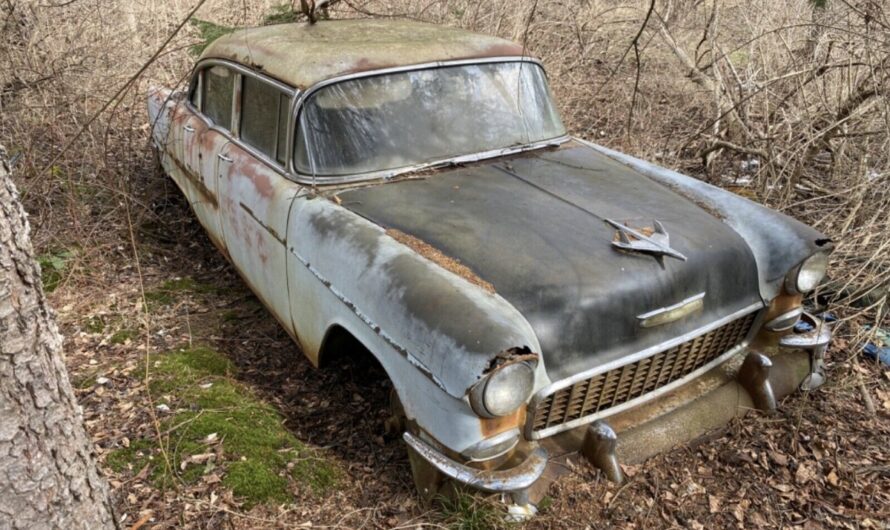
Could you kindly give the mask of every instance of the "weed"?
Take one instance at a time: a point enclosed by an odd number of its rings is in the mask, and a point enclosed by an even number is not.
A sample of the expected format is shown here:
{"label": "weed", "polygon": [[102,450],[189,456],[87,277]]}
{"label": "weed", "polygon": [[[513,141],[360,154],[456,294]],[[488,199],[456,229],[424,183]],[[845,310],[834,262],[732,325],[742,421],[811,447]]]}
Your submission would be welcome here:
{"label": "weed", "polygon": [[106,325],[104,319],[100,316],[92,316],[85,319],[82,324],[83,329],[90,333],[94,333],[98,334],[104,331]]}
{"label": "weed", "polygon": [[138,336],[138,332],[134,330],[130,329],[121,329],[112,334],[110,338],[108,339],[109,343],[117,345],[124,344],[134,339]]}
{"label": "weed", "polygon": [[181,293],[193,293],[202,294],[219,292],[215,286],[198,282],[192,278],[186,277],[184,278],[177,278],[165,281],[159,287],[145,291],[145,297],[150,309],[159,306],[164,306],[173,304],[177,296]]}
{"label": "weed", "polygon": [[63,280],[69,261],[76,256],[76,251],[69,249],[62,250],[48,253],[38,256],[37,260],[41,268],[41,277],[45,293],[51,293],[58,287]]}
{"label": "weed", "polygon": [[484,499],[462,492],[458,492],[452,497],[444,497],[440,499],[443,514],[448,527],[454,530],[485,530],[493,528],[501,528],[505,526],[504,517],[500,510]]}
{"label": "weed", "polygon": [[290,3],[284,3],[272,7],[269,14],[264,17],[262,24],[265,25],[271,25],[298,22],[302,14],[296,11],[295,11]]}

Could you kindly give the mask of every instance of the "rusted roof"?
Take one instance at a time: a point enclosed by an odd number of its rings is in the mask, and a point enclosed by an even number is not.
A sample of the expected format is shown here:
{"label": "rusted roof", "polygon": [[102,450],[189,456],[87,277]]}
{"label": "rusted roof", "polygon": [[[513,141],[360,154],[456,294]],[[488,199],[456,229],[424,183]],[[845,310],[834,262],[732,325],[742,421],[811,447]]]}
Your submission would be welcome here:
{"label": "rusted roof", "polygon": [[449,27],[404,20],[355,19],[351,20],[319,21],[315,24],[301,23],[285,24],[239,30],[217,39],[202,53],[202,58],[226,59],[251,66],[283,82],[302,89],[324,80],[344,74],[390,67],[459,59],[522,55],[522,47],[508,40]]}

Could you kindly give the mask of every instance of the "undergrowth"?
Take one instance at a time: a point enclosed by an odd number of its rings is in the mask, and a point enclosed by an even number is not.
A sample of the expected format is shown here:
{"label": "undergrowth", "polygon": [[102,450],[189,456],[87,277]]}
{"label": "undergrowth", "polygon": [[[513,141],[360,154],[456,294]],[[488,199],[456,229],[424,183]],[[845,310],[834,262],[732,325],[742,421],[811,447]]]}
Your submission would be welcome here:
{"label": "undergrowth", "polygon": [[[231,378],[237,370],[225,356],[207,347],[195,347],[152,356],[150,360],[150,389],[157,403],[172,411],[161,422],[162,432],[169,433],[161,445],[150,439],[138,440],[108,454],[106,461],[110,469],[120,472],[128,468],[137,471],[149,464],[151,481],[158,487],[171,487],[180,483],[193,484],[205,476],[214,474],[248,506],[267,502],[284,503],[294,501],[294,490],[323,495],[336,486],[341,478],[341,469],[299,441],[284,427],[282,417],[274,408],[260,400],[247,387]],[[168,459],[163,459],[162,448]]]}

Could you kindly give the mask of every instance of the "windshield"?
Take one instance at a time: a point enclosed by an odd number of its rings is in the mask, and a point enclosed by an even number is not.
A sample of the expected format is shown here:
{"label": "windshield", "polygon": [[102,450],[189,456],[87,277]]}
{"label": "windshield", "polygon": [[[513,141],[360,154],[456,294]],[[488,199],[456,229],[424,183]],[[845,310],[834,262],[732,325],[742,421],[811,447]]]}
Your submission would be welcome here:
{"label": "windshield", "polygon": [[563,136],[565,130],[551,99],[544,72],[536,63],[510,62],[445,67],[359,78],[324,87],[308,98],[301,111],[295,149],[295,166],[300,173],[321,176],[339,176],[394,169],[476,153],[524,145]]}

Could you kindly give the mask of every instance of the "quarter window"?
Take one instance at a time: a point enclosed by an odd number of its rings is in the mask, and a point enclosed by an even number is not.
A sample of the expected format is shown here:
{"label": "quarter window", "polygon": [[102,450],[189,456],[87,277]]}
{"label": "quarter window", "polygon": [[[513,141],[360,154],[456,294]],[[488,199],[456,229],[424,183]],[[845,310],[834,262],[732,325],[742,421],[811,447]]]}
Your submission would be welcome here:
{"label": "quarter window", "polygon": [[271,159],[283,164],[286,152],[286,142],[287,122],[290,98],[275,87],[261,80],[248,76],[243,76],[240,136],[244,142],[260,151]]}
{"label": "quarter window", "polygon": [[203,93],[202,97],[203,113],[215,124],[227,129],[231,127],[233,89],[235,76],[234,72],[223,66],[214,66],[204,70],[203,81]]}

